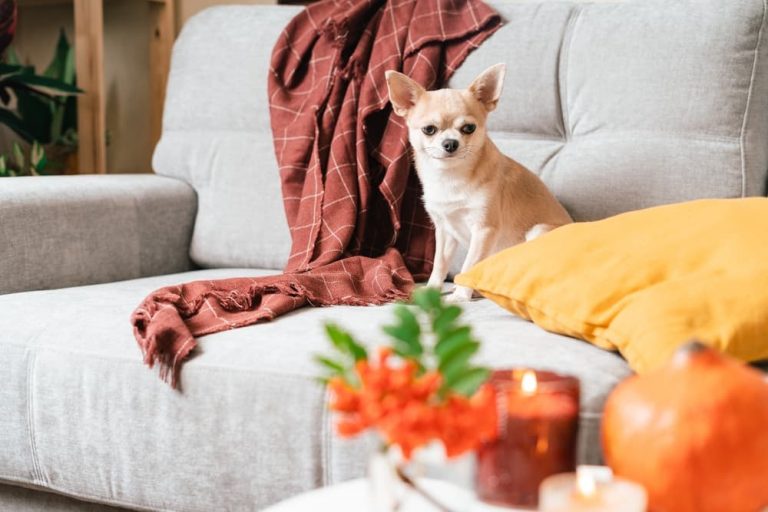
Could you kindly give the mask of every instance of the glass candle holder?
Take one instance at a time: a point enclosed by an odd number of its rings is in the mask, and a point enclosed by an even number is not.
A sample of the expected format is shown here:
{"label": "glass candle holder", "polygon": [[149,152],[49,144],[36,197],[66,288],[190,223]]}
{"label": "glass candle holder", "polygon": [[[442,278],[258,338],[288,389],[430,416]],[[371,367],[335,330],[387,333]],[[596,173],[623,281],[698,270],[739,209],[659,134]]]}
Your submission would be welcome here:
{"label": "glass candle holder", "polygon": [[541,512],[612,512],[620,510],[622,512],[647,512],[647,495],[645,489],[639,484],[613,476],[611,471],[606,467],[594,466],[578,466],[576,473],[568,473],[556,475],[549,477],[541,484],[539,506]]}
{"label": "glass candle holder", "polygon": [[496,392],[499,415],[499,437],[494,441],[484,445],[478,450],[476,480],[476,488],[479,499],[490,504],[527,508],[535,508],[538,503],[539,486],[544,479],[552,475],[575,470],[579,409],[579,382],[576,378],[549,372],[526,369],[496,370],[492,375],[490,381]]}

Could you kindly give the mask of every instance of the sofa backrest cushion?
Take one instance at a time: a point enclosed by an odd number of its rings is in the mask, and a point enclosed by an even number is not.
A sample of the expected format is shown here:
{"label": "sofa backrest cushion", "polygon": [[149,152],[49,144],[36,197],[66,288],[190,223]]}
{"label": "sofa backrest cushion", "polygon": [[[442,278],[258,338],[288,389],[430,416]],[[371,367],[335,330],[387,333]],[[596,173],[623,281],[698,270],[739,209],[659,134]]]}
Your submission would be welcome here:
{"label": "sofa backrest cushion", "polygon": [[[763,33],[766,22],[765,0],[643,0],[579,2],[530,1],[491,2],[505,20],[505,25],[469,57],[450,82],[452,87],[465,87],[484,68],[500,61],[507,64],[507,79],[499,107],[490,117],[491,136],[502,150],[540,175],[577,220],[592,220],[639,208],[705,197],[735,197],[764,194],[768,164],[768,39]],[[282,268],[291,245],[280,198],[279,177],[272,149],[266,91],[269,56],[278,32],[298,10],[285,7],[220,7],[203,12],[188,23],[174,49],[162,138],[154,158],[156,172],[188,180],[199,193],[199,211],[192,243],[191,258],[203,266],[246,266]]]}
{"label": "sofa backrest cushion", "polygon": [[203,267],[245,267],[282,269],[290,252],[290,236],[284,212],[269,119],[267,79],[273,45],[282,29],[301,8],[284,6],[226,6],[210,8],[191,18],[184,27],[174,47],[163,120],[163,133],[153,158],[154,172],[187,180],[198,192],[198,211],[190,249],[191,260]]}

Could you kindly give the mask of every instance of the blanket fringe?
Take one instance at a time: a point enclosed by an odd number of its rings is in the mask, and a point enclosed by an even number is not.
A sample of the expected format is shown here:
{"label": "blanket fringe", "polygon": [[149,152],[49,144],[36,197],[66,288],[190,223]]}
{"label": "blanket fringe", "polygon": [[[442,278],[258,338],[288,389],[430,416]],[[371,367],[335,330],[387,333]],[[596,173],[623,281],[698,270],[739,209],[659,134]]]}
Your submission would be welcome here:
{"label": "blanket fringe", "polygon": [[[314,306],[332,306],[339,305],[362,306],[375,306],[409,299],[411,286],[406,286],[407,292],[392,285],[378,295],[364,298],[348,295],[337,297],[326,297],[315,294],[308,288],[297,282],[286,283],[251,284],[246,291],[232,290],[224,294],[217,290],[204,293],[190,302],[184,301],[179,294],[164,293],[153,295],[140,307],[135,310],[132,319],[135,338],[142,352],[144,363],[150,368],[158,365],[159,378],[175,389],[180,389],[180,371],[182,363],[197,345],[194,337],[213,333],[222,330],[220,325],[189,334],[180,341],[176,340],[177,349],[162,350],[156,332],[150,332],[148,328],[157,314],[164,309],[171,308],[179,317],[179,322],[184,323],[182,319],[197,315],[208,299],[214,299],[226,311],[239,312],[257,309],[262,305],[265,296],[276,294],[299,298]],[[276,316],[274,311],[267,310],[244,321],[230,323],[226,328],[231,329],[271,320]]]}

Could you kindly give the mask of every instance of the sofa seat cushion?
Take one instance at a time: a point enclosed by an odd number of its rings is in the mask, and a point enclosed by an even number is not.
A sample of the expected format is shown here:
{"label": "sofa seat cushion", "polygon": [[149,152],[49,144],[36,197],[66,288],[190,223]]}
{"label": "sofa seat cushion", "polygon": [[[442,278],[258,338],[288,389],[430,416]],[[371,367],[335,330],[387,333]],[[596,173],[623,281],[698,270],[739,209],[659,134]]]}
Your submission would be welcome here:
{"label": "sofa seat cushion", "polygon": [[[342,440],[333,435],[332,420],[325,407],[325,392],[313,379],[317,371],[310,355],[329,348],[321,330],[323,319],[338,322],[372,345],[386,340],[378,327],[390,318],[392,306],[303,309],[268,323],[206,336],[181,372],[181,392],[175,391],[145,367],[130,328],[129,315],[142,298],[157,287],[199,279],[262,275],[267,271],[232,269],[200,271],[83,287],[0,295],[0,374],[4,379],[0,391],[0,480],[48,489],[84,499],[140,509],[200,511],[217,510],[256,510],[298,492],[362,475],[370,440]],[[599,461],[598,423],[607,391],[630,372],[622,358],[580,341],[548,333],[506,312],[486,299],[467,304],[467,317],[484,343],[481,359],[495,366],[525,365],[578,375],[583,385],[581,461]]]}

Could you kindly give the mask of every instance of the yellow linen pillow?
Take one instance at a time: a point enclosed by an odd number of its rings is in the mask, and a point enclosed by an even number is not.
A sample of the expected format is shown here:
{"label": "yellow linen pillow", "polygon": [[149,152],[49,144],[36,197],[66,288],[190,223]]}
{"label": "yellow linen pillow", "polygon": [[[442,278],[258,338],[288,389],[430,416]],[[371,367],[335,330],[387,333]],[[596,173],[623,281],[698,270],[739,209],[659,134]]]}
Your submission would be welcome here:
{"label": "yellow linen pillow", "polygon": [[643,373],[663,364],[680,344],[695,338],[744,361],[768,360],[768,198],[703,200],[664,206],[623,214],[600,221],[567,225],[530,242],[507,249],[481,262],[455,279],[456,283],[473,288],[510,311],[534,322],[547,330],[583,339],[605,349],[618,349],[635,371]]}

